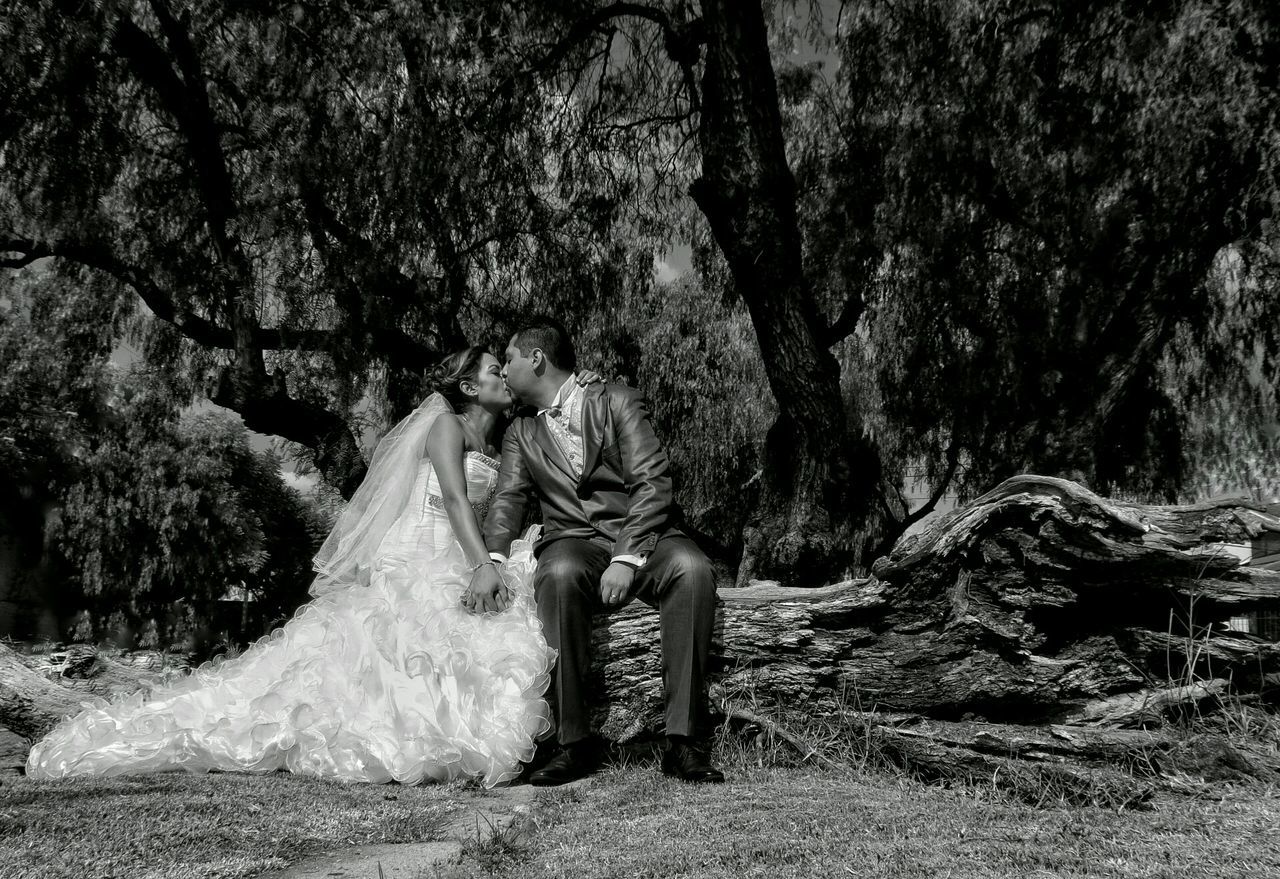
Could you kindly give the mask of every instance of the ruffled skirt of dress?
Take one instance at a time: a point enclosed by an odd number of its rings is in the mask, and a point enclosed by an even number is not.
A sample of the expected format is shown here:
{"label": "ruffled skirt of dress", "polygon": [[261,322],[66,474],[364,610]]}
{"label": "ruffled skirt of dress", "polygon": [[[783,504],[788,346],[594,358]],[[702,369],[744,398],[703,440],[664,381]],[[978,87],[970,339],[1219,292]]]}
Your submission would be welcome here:
{"label": "ruffled skirt of dress", "polygon": [[551,727],[544,698],[555,653],[545,643],[532,597],[532,533],[516,542],[502,574],[515,595],[514,605],[500,614],[478,616],[463,609],[459,601],[469,577],[457,549],[420,565],[403,556],[384,556],[371,574],[369,585],[336,590],[310,601],[287,623],[232,660],[208,662],[174,685],[114,702],[98,700],[58,726],[31,750],[26,769],[30,777],[109,776],[166,770],[267,772],[281,769],[312,776],[349,781],[415,783],[477,776],[488,787],[514,778],[533,753],[535,740]]}

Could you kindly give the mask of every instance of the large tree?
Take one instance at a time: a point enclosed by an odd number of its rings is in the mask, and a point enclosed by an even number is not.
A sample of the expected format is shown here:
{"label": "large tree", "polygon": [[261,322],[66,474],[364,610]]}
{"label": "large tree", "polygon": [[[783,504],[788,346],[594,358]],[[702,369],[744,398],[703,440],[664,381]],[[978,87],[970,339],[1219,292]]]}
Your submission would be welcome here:
{"label": "large tree", "polygon": [[[512,316],[533,306],[563,311],[602,342],[642,338],[651,327],[627,325],[644,310],[602,317],[621,292],[638,301],[663,294],[646,280],[655,248],[674,237],[694,242],[700,294],[749,317],[773,405],[743,540],[743,573],[821,580],[865,561],[864,553],[911,523],[896,493],[906,462],[923,460],[936,495],[959,473],[966,489],[1024,467],[1085,476],[1097,487],[1170,494],[1180,484],[1185,412],[1161,362],[1231,366],[1237,340],[1259,354],[1252,391],[1274,384],[1275,339],[1263,332],[1209,345],[1199,317],[1234,307],[1230,328],[1254,327],[1241,314],[1269,315],[1268,220],[1274,193],[1274,20],[1263,5],[1188,0],[1167,4],[904,3],[827,4],[827,18],[791,4],[545,0],[539,3],[292,4],[285,8],[157,0],[77,6],[51,2],[8,7],[4,85],[16,98],[0,112],[4,248],[11,266],[49,255],[93,269],[86,282],[128,285],[184,337],[176,359],[252,427],[305,445],[330,483],[349,489],[359,474],[362,397],[374,400],[376,417],[401,413],[418,390],[415,371],[443,349],[508,328]],[[786,60],[788,14],[819,23],[805,37],[841,60],[831,83]],[[1212,269],[1234,253],[1249,264],[1249,282],[1214,296]],[[738,314],[719,314],[728,335]]]}
{"label": "large tree", "polygon": [[3,88],[10,99],[0,111],[0,245],[11,268],[52,256],[63,266],[92,269],[77,279],[108,291],[123,284],[182,336],[167,364],[193,377],[193,389],[240,413],[251,429],[287,438],[310,450],[325,479],[349,492],[360,476],[358,401],[369,396],[378,415],[398,416],[417,401],[423,368],[528,305],[533,292],[548,292],[549,306],[609,286],[603,234],[612,208],[606,189],[584,175],[558,175],[556,96],[521,83],[519,48],[493,36],[516,29],[504,4],[413,9],[397,4],[300,4],[287,5],[147,2],[5,4]]}
{"label": "large tree", "polygon": [[[945,491],[976,492],[1015,472],[1034,471],[1083,478],[1099,490],[1173,499],[1213,464],[1275,450],[1276,296],[1271,218],[1277,198],[1276,16],[1266,5],[1191,0],[1166,4],[987,2],[840,3],[805,14],[804,4],[586,4],[552,58],[597,52],[620,32],[638,49],[631,79],[618,75],[612,101],[590,105],[598,126],[662,122],[698,136],[678,143],[697,155],[688,186],[716,245],[707,293],[723,283],[751,317],[777,416],[765,446],[759,496],[744,536],[744,572],[821,578],[885,549]],[[897,490],[908,464],[921,462],[933,501],[912,514]],[[1225,401],[1239,430],[1210,463],[1194,451],[1216,448],[1207,410]],[[828,80],[813,59],[825,51],[839,60]],[[787,12],[811,24],[796,33]]]}
{"label": "large tree", "polygon": [[[842,301],[851,287],[863,291],[864,386],[888,460],[921,463],[932,488],[971,496],[1020,471],[1066,475],[1105,493],[1172,500],[1202,486],[1213,471],[1232,473],[1218,487],[1266,484],[1240,464],[1276,458],[1280,298],[1276,274],[1274,212],[1280,196],[1280,128],[1276,125],[1278,20],[1271,4],[1192,1],[1161,4],[993,2],[958,4],[915,0],[847,4],[836,43],[840,70],[829,83],[793,69],[789,126],[801,187],[808,268],[825,301]],[[909,519],[884,529],[891,539]]]}
{"label": "large tree", "polygon": [[[110,355],[132,312],[127,298],[108,299],[65,282],[57,273],[28,270],[0,277],[0,495],[4,500],[0,531],[9,558],[0,599],[10,605],[0,622],[6,635],[62,638],[74,629],[84,638],[142,634],[150,646],[180,644],[192,625],[206,621],[211,603],[238,582],[248,588],[264,621],[287,618],[303,599],[312,578],[311,559],[329,524],[320,506],[284,483],[277,455],[253,449],[246,429],[231,414],[207,407],[185,410],[185,389],[168,372],[141,364],[128,367],[111,362]],[[152,346],[161,343],[161,333],[151,335]]]}
{"label": "large tree", "polygon": [[[185,336],[190,366],[215,375],[211,398],[239,412],[253,429],[286,437],[311,449],[325,477],[349,490],[360,469],[350,412],[372,370],[387,383],[374,391],[401,412],[417,389],[411,375],[439,352],[475,335],[528,305],[592,305],[617,285],[620,246],[606,240],[612,222],[625,218],[630,244],[653,244],[652,203],[671,198],[690,156],[677,132],[696,121],[704,168],[697,190],[757,328],[771,385],[782,404],[779,438],[797,430],[805,445],[794,473],[772,470],[762,509],[777,514],[766,533],[783,541],[775,560],[793,563],[810,543],[828,557],[843,545],[851,510],[868,492],[830,492],[848,421],[838,401],[801,391],[838,373],[801,278],[794,201],[782,146],[763,10],[672,6],[554,4],[527,14],[498,3],[424,8],[295,4],[287,9],[155,1],[71,7],[53,2],[9,9],[7,87],[16,97],[5,120],[6,252],[11,266],[49,255],[95,269],[94,283],[126,283]],[[746,209],[756,225],[746,239],[726,231]],[[739,182],[728,164],[742,159],[758,173]],[[750,248],[777,240],[780,249],[761,260]],[[660,81],[677,77],[682,89],[666,95]]]}

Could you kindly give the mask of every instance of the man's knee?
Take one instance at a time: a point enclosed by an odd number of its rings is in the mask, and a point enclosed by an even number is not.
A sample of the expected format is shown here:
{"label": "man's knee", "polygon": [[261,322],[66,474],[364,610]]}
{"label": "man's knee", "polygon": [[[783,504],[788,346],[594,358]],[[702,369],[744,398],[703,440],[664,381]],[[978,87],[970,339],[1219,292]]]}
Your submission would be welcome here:
{"label": "man's knee", "polygon": [[579,593],[590,583],[591,575],[589,565],[575,553],[561,549],[554,544],[539,557],[534,579],[535,590],[540,595],[548,594],[560,596],[567,596]]}
{"label": "man's knee", "polygon": [[709,558],[691,541],[685,540],[673,544],[666,554],[664,562],[668,570],[668,576],[671,580],[681,582],[691,588],[704,592],[714,592],[714,574]]}
{"label": "man's knee", "polygon": [[668,548],[663,559],[662,580],[665,586],[659,586],[660,594],[679,594],[689,596],[699,603],[712,603],[716,598],[716,575],[712,570],[712,563],[692,540],[677,542]]}

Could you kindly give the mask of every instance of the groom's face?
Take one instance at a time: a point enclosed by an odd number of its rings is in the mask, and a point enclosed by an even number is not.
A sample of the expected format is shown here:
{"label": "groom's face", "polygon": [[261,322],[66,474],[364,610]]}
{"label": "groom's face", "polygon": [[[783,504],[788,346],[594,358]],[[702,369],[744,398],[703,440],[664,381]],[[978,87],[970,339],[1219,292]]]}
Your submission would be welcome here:
{"label": "groom's face", "polygon": [[535,360],[542,353],[537,349],[531,349],[528,356],[524,355],[515,343],[514,336],[506,348],[502,376],[512,394],[519,398],[524,398],[536,385],[537,374]]}

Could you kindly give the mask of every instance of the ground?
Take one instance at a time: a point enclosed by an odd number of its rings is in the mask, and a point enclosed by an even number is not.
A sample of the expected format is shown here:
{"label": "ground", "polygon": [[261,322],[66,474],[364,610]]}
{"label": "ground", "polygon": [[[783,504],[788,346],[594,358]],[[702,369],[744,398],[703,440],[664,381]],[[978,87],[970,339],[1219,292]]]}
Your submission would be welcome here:
{"label": "ground", "polygon": [[[158,775],[80,782],[36,782],[14,775],[0,777],[0,877],[116,877],[220,877],[268,876],[293,864],[293,873],[379,878],[378,854],[393,851],[387,844],[429,841],[453,834],[462,841],[445,855],[424,858],[407,877],[619,877],[894,877],[1228,877],[1280,875],[1280,792],[1260,785],[1223,786],[1210,797],[1161,795],[1147,811],[1023,804],[982,783],[955,789],[933,787],[887,772],[825,772],[805,767],[733,766],[726,786],[694,787],[663,778],[647,758],[609,767],[594,779],[563,789],[488,791],[465,785],[414,788],[326,783],[284,775]],[[332,870],[320,853],[350,851],[365,853]]]}

